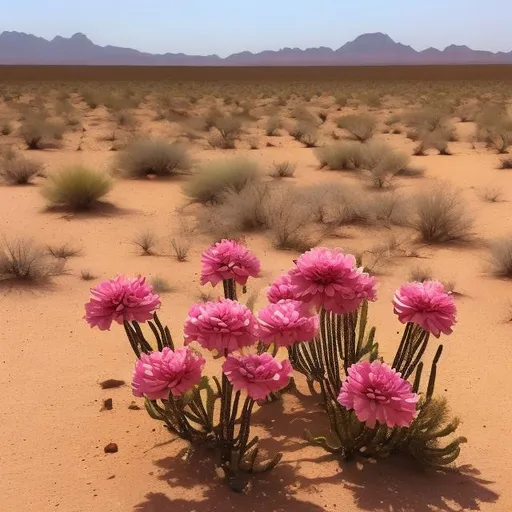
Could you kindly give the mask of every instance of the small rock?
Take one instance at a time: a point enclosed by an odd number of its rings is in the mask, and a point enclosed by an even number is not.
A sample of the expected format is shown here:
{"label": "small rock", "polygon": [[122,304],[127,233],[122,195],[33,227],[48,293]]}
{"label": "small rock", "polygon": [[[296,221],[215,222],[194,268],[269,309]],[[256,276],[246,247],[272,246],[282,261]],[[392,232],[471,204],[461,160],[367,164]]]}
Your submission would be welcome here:
{"label": "small rock", "polygon": [[109,480],[116,478],[115,477],[115,475],[111,475],[111,476],[106,479]]}
{"label": "small rock", "polygon": [[215,470],[216,474],[219,479],[221,479],[225,478],[225,472],[223,468],[221,467],[217,467]]}
{"label": "small rock", "polygon": [[134,401],[132,401],[130,405],[129,404],[128,409],[133,410],[141,410],[141,407]]}
{"label": "small rock", "polygon": [[102,409],[100,410],[112,410],[113,408],[113,402],[112,398],[109,398],[104,400]]}
{"label": "small rock", "polygon": [[125,385],[125,381],[116,379],[108,379],[100,383],[100,385],[102,389],[108,389],[117,388],[122,386]]}
{"label": "small rock", "polygon": [[108,443],[104,448],[104,452],[107,453],[117,453],[118,451],[118,445],[115,443]]}

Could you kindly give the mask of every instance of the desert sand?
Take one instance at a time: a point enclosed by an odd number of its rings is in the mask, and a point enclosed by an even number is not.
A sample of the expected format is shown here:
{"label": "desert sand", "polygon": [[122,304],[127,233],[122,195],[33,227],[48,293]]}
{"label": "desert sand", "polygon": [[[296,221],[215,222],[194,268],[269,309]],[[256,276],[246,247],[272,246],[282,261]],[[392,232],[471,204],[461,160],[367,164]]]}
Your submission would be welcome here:
{"label": "desert sand", "polygon": [[[369,309],[385,357],[394,351],[400,326],[392,312],[392,294],[416,266],[429,267],[437,279],[454,282],[459,319],[455,332],[446,340],[436,391],[448,398],[453,414],[461,418],[460,434],[469,438],[457,462],[460,471],[443,475],[422,473],[394,460],[343,463],[303,440],[303,430],[327,431],[326,417],[314,397],[286,395],[282,400],[257,409],[255,424],[265,424],[263,448],[283,450],[284,458],[273,472],[255,478],[246,496],[233,493],[215,476],[213,462],[199,452],[184,460],[184,442],[174,439],[143,410],[142,400],[133,398],[129,385],[134,359],[120,326],[105,333],[90,329],[82,318],[91,285],[117,274],[159,276],[167,280],[173,291],[163,294],[162,317],[178,340],[189,306],[199,298],[199,255],[214,240],[210,234],[194,230],[187,262],[180,262],[170,255],[169,238],[179,236],[182,219],[192,224],[201,205],[183,207],[187,200],[181,186],[189,178],[133,180],[117,178],[108,199],[118,211],[78,215],[45,211],[45,201],[39,190],[45,178],[37,178],[32,186],[0,186],[1,235],[30,237],[41,244],[69,243],[81,249],[79,255],[67,259],[66,272],[42,287],[1,286],[0,295],[2,331],[0,386],[4,393],[0,423],[0,509],[4,512],[83,512],[248,511],[345,512],[512,511],[510,483],[512,452],[508,429],[512,421],[512,402],[506,389],[512,366],[508,353],[512,326],[510,322],[510,282],[488,275],[489,240],[512,233],[512,175],[499,168],[500,156],[472,138],[476,124],[459,122],[455,113],[451,116],[460,140],[449,143],[452,155],[412,156],[412,164],[425,168],[423,177],[395,177],[389,190],[407,195],[441,181],[458,186],[476,221],[472,243],[429,245],[414,241],[414,233],[403,228],[350,225],[342,228],[337,238],[326,236],[321,244],[358,252],[388,238],[390,233],[407,234],[417,257],[395,255],[378,268],[379,300]],[[264,132],[266,114],[259,112],[260,120],[249,120],[235,150],[212,149],[203,139],[184,138],[196,163],[239,155],[255,160],[266,173],[274,162],[289,160],[297,165],[294,177],[286,179],[288,186],[341,182],[355,187],[359,194],[378,194],[354,174],[320,169],[313,149],[304,147],[283,130],[280,137],[267,137]],[[0,118],[10,117],[15,128],[10,135],[0,136],[0,143],[43,163],[46,174],[77,162],[107,172],[113,166],[118,153],[111,151],[112,142],[98,139],[112,132],[112,119],[103,105],[90,111],[74,92],[71,98],[86,132],[68,130],[57,148],[25,152],[12,105],[0,101]],[[383,123],[376,137],[411,155],[414,144],[403,133],[382,133],[386,117],[405,108],[398,94],[388,97],[382,107],[350,104],[338,111],[330,92],[312,84],[310,103],[300,97],[290,100],[290,105],[330,113],[321,130],[320,145],[329,142],[335,118],[345,113],[369,111]],[[250,290],[260,290],[257,306],[265,304],[264,287],[291,265],[298,252],[276,249],[267,233],[246,233],[245,241],[262,261],[263,277],[250,283]],[[154,108],[145,101],[134,111],[139,123],[134,133],[182,140],[180,123],[154,120]],[[142,256],[129,241],[144,229],[151,229],[160,237],[156,256]],[[272,102],[277,95],[270,84],[254,102],[255,108]],[[107,379],[124,379],[126,386],[103,390],[98,383]],[[484,201],[483,190],[500,189],[500,201]],[[28,85],[8,84],[25,90],[20,100],[28,103],[35,95]],[[207,110],[214,99],[206,95],[194,108],[199,112]],[[118,453],[104,454],[104,445],[118,443]],[[260,149],[250,150],[246,140],[257,137]],[[96,277],[91,282],[79,278],[84,268]],[[134,134],[127,129],[119,129],[120,142]],[[106,398],[113,398],[113,410],[101,410]],[[216,85],[217,104],[223,107],[221,87]],[[142,410],[128,409],[134,399]],[[244,83],[240,99],[252,86]],[[209,361],[206,373],[219,363]],[[287,106],[279,114],[287,118]]]}

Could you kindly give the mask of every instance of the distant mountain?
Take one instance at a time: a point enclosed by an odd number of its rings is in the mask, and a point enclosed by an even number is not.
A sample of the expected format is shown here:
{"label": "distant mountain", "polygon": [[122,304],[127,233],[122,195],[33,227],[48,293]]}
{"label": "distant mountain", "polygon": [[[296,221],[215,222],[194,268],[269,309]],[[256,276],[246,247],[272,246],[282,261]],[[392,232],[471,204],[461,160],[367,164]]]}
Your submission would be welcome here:
{"label": "distant mountain", "polygon": [[224,58],[215,55],[199,56],[180,53],[152,54],[128,48],[96,45],[83,34],[78,33],[69,38],[58,36],[51,40],[24,33],[6,31],[0,34],[0,64],[43,65],[100,65],[189,66],[303,66],[322,65],[335,66],[358,65],[392,65],[479,64],[512,64],[512,53],[473,50],[466,46],[451,45],[442,50],[431,48],[418,52],[411,47],[396,42],[388,35],[380,33],[364,34],[335,50],[325,47],[301,49],[297,48],[284,48],[276,51],[270,50],[257,53],[246,52],[236,53]]}

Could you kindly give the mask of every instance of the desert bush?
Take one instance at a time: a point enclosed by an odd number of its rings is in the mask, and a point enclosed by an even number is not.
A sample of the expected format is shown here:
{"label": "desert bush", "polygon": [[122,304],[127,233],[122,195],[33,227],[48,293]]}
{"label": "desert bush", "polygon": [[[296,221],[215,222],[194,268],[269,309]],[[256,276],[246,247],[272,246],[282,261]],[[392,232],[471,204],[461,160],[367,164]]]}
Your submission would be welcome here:
{"label": "desert bush", "polygon": [[223,196],[227,191],[232,190],[239,193],[249,184],[259,180],[260,176],[257,164],[249,160],[238,158],[228,160],[219,160],[206,163],[192,178],[184,187],[185,194],[190,198],[192,202],[197,202],[205,204],[216,204],[222,202]]}
{"label": "desert bush", "polygon": [[461,122],[471,122],[475,121],[478,115],[479,109],[478,105],[474,103],[465,103],[458,106],[456,110],[456,114],[459,118]]}
{"label": "desert bush", "polygon": [[160,276],[152,276],[149,280],[153,290],[156,293],[162,294],[163,293],[171,293],[174,289],[169,283],[166,279]]}
{"label": "desert bush", "polygon": [[34,178],[42,173],[43,168],[43,164],[37,161],[16,155],[15,153],[11,155],[0,155],[0,178],[6,183],[10,185],[25,185],[30,183]]}
{"label": "desert bush", "polygon": [[500,154],[508,153],[508,148],[512,143],[512,120],[505,111],[498,107],[489,107],[483,110],[477,118],[477,130],[476,137],[478,141],[483,142],[490,148],[495,150]]}
{"label": "desert bush", "polygon": [[344,95],[337,95],[335,99],[335,104],[340,108],[346,107],[348,103],[348,97]]}
{"label": "desert bush", "polygon": [[7,136],[11,134],[13,130],[11,122],[7,120],[1,120],[0,123],[0,134],[4,136]]}
{"label": "desert bush", "polygon": [[371,141],[361,146],[361,167],[370,180],[371,184],[377,188],[383,188],[391,183],[391,180],[399,173],[404,171],[407,167],[410,159],[408,155],[404,153],[395,151],[393,148],[383,141]]}
{"label": "desert bush", "polygon": [[80,276],[81,280],[86,281],[91,281],[96,279],[96,276],[88,269],[82,269],[80,272]]}
{"label": "desert bush", "polygon": [[296,169],[296,164],[292,163],[289,161],[284,161],[277,163],[273,163],[273,168],[270,173],[269,173],[271,177],[276,178],[282,178],[293,177]]}
{"label": "desert bush", "polygon": [[492,274],[498,277],[508,278],[512,278],[512,237],[504,237],[493,241],[490,245],[490,270]]}
{"label": "desert bush", "polygon": [[348,114],[350,115],[343,116],[337,120],[337,126],[341,129],[346,130],[358,140],[364,142],[370,139],[374,134],[377,122],[373,116],[369,114]]}
{"label": "desert bush", "polygon": [[50,122],[43,118],[27,118],[22,124],[20,128],[20,134],[24,140],[27,146],[27,149],[33,150],[42,149],[49,145],[54,145],[56,141],[61,140],[64,132],[64,126]]}
{"label": "desert bush", "polygon": [[100,92],[92,89],[86,89],[81,93],[82,99],[90,109],[95,109],[103,104],[105,98]]}
{"label": "desert bush", "polygon": [[123,177],[130,178],[142,178],[152,175],[160,177],[172,177],[186,174],[190,174],[191,160],[185,147],[179,144],[171,143],[158,139],[143,138],[132,141],[118,156],[116,166]]}
{"label": "desert bush", "polygon": [[0,243],[0,281],[20,281],[36,283],[43,282],[51,277],[59,274],[63,272],[64,268],[63,262],[50,258],[45,250],[34,243],[32,239],[21,238],[20,239],[10,240],[3,239]]}
{"label": "desert bush", "polygon": [[47,180],[42,189],[42,193],[52,207],[61,207],[75,211],[89,210],[99,203],[102,198],[112,189],[113,184],[109,175],[101,173],[84,166],[78,165],[64,168],[57,172],[48,175]]}
{"label": "desert bush", "polygon": [[64,243],[62,244],[48,244],[46,247],[48,254],[58,259],[67,259],[71,257],[77,256],[81,253],[81,249],[69,243]]}
{"label": "desert bush", "polygon": [[240,136],[242,125],[240,118],[235,116],[225,116],[212,119],[212,126],[218,131],[208,139],[209,144],[213,147],[224,149],[231,149],[235,148],[235,142]]}
{"label": "desert bush", "polygon": [[484,187],[479,194],[482,200],[492,203],[500,202],[502,200],[503,192],[502,187],[489,185]]}
{"label": "desert bush", "polygon": [[416,210],[415,215],[412,220],[412,227],[417,230],[424,242],[431,243],[438,243],[467,240],[471,237],[474,220],[464,201],[461,191],[445,184],[442,186],[438,186],[420,193],[416,196],[414,202]]}
{"label": "desert bush", "polygon": [[156,254],[154,250],[157,243],[158,239],[155,233],[149,230],[143,230],[135,235],[131,240],[131,244],[135,246],[140,250],[142,254],[147,255],[151,255]]}
{"label": "desert bush", "polygon": [[308,250],[319,242],[321,237],[313,231],[311,224],[313,220],[314,205],[308,200],[308,194],[298,189],[287,187],[281,187],[272,191],[265,204],[265,211],[266,223],[269,229],[276,248],[300,251]]}
{"label": "desert bush", "polygon": [[181,237],[177,238],[173,237],[171,240],[171,247],[175,257],[178,261],[183,262],[187,260],[191,245],[190,240]]}
{"label": "desert bush", "polygon": [[315,125],[304,121],[298,121],[290,130],[289,132],[292,137],[309,148],[316,146],[318,139],[318,131]]}
{"label": "desert bush", "polygon": [[278,130],[282,127],[282,123],[280,118],[276,116],[271,116],[273,117],[269,117],[266,123],[265,132],[267,136],[277,136],[278,134]]}
{"label": "desert bush", "polygon": [[129,128],[134,128],[137,124],[137,120],[134,114],[129,110],[121,110],[115,113],[115,122],[118,127]]}
{"label": "desert bush", "polygon": [[335,144],[315,149],[315,155],[319,161],[321,168],[326,167],[331,170],[350,170],[359,169],[361,165],[362,155],[362,145],[357,142],[342,141]]}
{"label": "desert bush", "polygon": [[505,157],[501,159],[500,164],[500,168],[503,169],[512,169],[512,157]]}
{"label": "desert bush", "polygon": [[410,271],[408,280],[412,282],[420,282],[431,281],[433,278],[433,274],[431,268],[417,266]]}

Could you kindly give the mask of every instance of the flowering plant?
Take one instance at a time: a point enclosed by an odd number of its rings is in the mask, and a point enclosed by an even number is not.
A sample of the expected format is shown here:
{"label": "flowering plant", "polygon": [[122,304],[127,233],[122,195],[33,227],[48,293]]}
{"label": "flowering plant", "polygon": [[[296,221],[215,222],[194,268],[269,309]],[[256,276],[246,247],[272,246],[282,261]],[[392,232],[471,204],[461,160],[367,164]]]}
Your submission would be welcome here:
{"label": "flowering plant", "polygon": [[450,334],[456,321],[456,309],[453,297],[447,293],[440,282],[406,283],[396,293],[393,300],[394,310],[400,322],[407,324],[391,365],[386,364],[379,355],[379,346],[375,339],[376,330],[372,327],[367,333],[368,317],[368,302],[376,300],[376,280],[357,266],[355,258],[338,250],[315,248],[301,255],[295,263],[295,267],[269,287],[268,298],[272,301],[283,296],[301,301],[319,313],[320,325],[317,335],[311,340],[293,344],[288,348],[290,360],[295,370],[305,375],[311,393],[320,392],[330,421],[330,436],[334,443],[321,436],[317,437],[308,432],[307,436],[312,443],[344,458],[350,458],[355,455],[387,457],[391,453],[400,452],[407,453],[423,465],[438,468],[448,465],[458,457],[461,443],[467,441],[462,436],[441,447],[440,439],[454,433],[460,421],[456,418],[447,423],[448,408],[445,399],[433,397],[438,364],[444,347],[439,345],[432,360],[426,389],[421,393],[425,354],[431,335],[438,338],[442,333]]}
{"label": "flowering plant", "polygon": [[[256,401],[263,400],[288,385],[293,371],[290,362],[276,357],[276,353],[266,352],[263,344],[258,342],[260,334],[268,336],[274,331],[282,333],[283,344],[291,344],[290,337],[302,340],[310,339],[316,328],[316,316],[302,310],[302,303],[280,304],[266,315],[269,325],[256,318],[247,306],[237,301],[237,285],[245,285],[249,277],[257,277],[260,271],[260,262],[246,247],[232,240],[222,240],[208,249],[202,256],[201,284],[223,282],[224,298],[214,301],[191,305],[184,327],[184,347],[176,348],[169,329],[162,324],[156,312],[160,305],[160,299],[142,277],[130,278],[120,276],[102,283],[91,290],[92,297],[85,307],[85,319],[92,326],[106,331],[115,322],[123,325],[131,347],[137,358],[132,379],[132,391],[135,396],[144,397],[147,411],[152,418],[163,422],[169,431],[192,444],[212,447],[218,452],[220,469],[229,485],[236,490],[242,490],[247,482],[244,473],[256,473],[272,469],[281,459],[280,452],[266,460],[259,457],[258,438],[250,436],[252,412]],[[202,375],[208,361],[195,348],[215,352],[224,359],[221,378]],[[140,323],[146,323],[154,338],[154,344],[150,343]]]}

